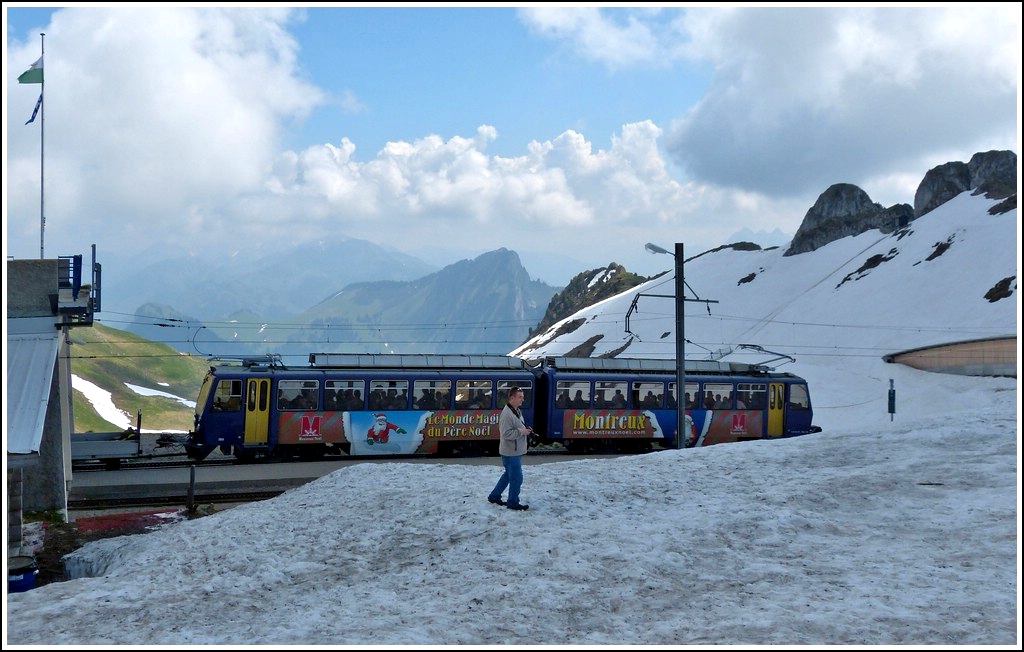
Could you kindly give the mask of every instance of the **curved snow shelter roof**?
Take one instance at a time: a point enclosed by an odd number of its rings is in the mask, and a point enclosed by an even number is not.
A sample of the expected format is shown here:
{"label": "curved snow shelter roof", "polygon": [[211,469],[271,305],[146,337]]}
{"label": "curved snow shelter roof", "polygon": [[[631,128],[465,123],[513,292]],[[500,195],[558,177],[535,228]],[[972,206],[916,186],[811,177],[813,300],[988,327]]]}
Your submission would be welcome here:
{"label": "curved snow shelter roof", "polygon": [[930,345],[884,355],[882,359],[888,363],[897,363],[926,371],[959,375],[1017,377],[1017,336],[1006,335]]}

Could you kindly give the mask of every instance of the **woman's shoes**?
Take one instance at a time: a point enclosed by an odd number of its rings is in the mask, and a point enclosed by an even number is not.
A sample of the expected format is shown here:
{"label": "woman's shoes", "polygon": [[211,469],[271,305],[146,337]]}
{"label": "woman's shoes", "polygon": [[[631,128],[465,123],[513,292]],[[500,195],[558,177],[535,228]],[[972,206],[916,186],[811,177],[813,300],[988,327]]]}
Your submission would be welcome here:
{"label": "woman's shoes", "polygon": [[517,510],[521,511],[528,510],[529,506],[525,504],[507,504],[507,508],[513,510]]}

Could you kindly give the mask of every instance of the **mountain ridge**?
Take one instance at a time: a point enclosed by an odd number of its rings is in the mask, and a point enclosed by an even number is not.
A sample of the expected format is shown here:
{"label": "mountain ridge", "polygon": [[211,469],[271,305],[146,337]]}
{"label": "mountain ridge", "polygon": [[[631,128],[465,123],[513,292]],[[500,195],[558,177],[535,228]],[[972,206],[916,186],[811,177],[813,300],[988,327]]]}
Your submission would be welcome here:
{"label": "mountain ridge", "polygon": [[[820,353],[802,350],[798,332],[803,328],[827,328],[836,331],[837,346],[850,347],[869,357],[954,340],[1016,333],[1016,304],[1011,299],[1017,292],[1016,252],[1005,244],[1016,241],[1016,211],[990,213],[1000,201],[966,191],[891,234],[869,231],[835,240],[812,252],[786,257],[780,249],[723,248],[687,260],[684,269],[688,286],[702,297],[719,301],[714,310],[686,310],[686,359],[719,359],[756,363],[765,355],[742,346],[755,345],[793,358]],[[670,272],[599,304],[573,313],[511,352],[520,357],[576,355],[674,358],[674,308],[647,297],[638,304],[646,319],[634,319],[626,331],[626,316],[636,294],[673,294],[674,275]],[[858,308],[878,302],[892,303],[900,308],[871,324],[856,323]],[[953,273],[971,289],[968,295],[951,297],[945,284],[934,281],[940,268]],[[773,305],[770,298],[780,294],[786,298]],[[837,321],[837,315],[849,315],[849,323]]]}
{"label": "mountain ridge", "polygon": [[[432,353],[504,353],[527,336],[530,325],[538,321],[556,288],[531,279],[516,253],[504,248],[482,254],[473,260],[464,259],[426,276],[412,281],[366,282],[349,285],[298,317],[323,330],[339,323],[357,329],[377,326],[392,333],[416,332],[420,349],[443,344],[445,350],[402,350],[397,352]],[[366,346],[374,343],[372,339],[361,338],[358,344]],[[390,352],[394,348],[386,343],[378,352]],[[436,325],[434,329],[422,326]]]}

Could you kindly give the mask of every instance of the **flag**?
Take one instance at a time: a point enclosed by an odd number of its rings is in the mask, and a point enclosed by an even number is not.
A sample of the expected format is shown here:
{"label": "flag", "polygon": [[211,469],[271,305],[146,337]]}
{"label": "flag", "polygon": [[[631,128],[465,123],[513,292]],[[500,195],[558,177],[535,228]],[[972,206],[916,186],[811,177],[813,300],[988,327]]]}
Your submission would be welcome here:
{"label": "flag", "polygon": [[43,77],[43,57],[41,56],[38,60],[31,65],[29,69],[20,75],[18,79],[19,83],[32,84],[42,84],[44,80]]}
{"label": "flag", "polygon": [[25,124],[27,125],[31,123],[35,120],[37,114],[42,105],[43,101],[43,94],[41,93],[30,118]]}

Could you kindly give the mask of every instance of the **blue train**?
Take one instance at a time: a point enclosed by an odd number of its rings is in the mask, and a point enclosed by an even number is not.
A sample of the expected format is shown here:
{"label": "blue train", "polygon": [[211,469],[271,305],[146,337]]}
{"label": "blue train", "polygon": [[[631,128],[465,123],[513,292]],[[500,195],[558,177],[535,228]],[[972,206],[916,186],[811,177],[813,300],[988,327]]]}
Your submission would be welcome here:
{"label": "blue train", "polygon": [[534,445],[561,444],[571,452],[637,452],[674,447],[681,435],[684,447],[800,435],[821,430],[812,425],[812,405],[807,381],[797,376],[747,364],[687,361],[684,393],[686,424],[679,433],[675,361],[628,359],[550,358],[531,362],[505,356],[439,355],[374,355],[313,353],[306,368],[286,368],[271,358],[212,366],[199,391],[193,429],[185,447],[190,458],[200,461],[215,450],[244,459],[263,457],[318,459],[328,455],[497,455],[498,417],[512,386],[523,388],[526,398],[522,407],[526,421],[535,427]]}

